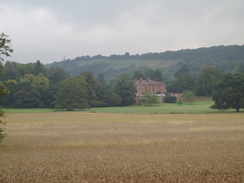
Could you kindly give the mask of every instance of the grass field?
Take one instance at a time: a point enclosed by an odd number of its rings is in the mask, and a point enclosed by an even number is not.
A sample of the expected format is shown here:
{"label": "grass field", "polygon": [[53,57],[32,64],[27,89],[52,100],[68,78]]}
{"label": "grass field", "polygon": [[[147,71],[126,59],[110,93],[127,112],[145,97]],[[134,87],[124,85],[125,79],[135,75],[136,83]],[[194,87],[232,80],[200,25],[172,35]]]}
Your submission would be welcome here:
{"label": "grass field", "polygon": [[114,182],[195,182],[244,182],[244,113],[194,114],[118,114],[79,112],[52,112],[44,113],[31,111],[33,113],[8,113],[6,126],[8,135],[0,145],[0,183],[14,182],[25,182]]}
{"label": "grass field", "polygon": [[[125,113],[146,114],[173,114],[171,113],[178,114],[195,114],[216,113],[231,113],[236,111],[233,109],[223,111],[223,110],[210,109],[209,107],[215,102],[211,101],[208,101],[206,102],[196,102],[192,104],[184,103],[183,105],[179,106],[176,104],[172,104],[162,103],[150,106],[145,106],[137,105],[121,107],[103,107],[91,108],[87,110],[82,111],[84,112],[99,113]],[[40,113],[57,112],[61,112],[54,109],[44,109],[41,108],[37,109],[4,109],[9,113]],[[240,111],[243,112],[243,110]]]}

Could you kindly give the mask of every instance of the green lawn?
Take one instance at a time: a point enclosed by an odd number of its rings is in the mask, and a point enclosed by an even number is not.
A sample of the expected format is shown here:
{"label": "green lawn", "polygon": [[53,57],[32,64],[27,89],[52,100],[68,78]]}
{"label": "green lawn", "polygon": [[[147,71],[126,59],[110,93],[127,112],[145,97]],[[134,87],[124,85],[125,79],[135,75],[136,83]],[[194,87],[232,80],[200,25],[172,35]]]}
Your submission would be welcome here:
{"label": "green lawn", "polygon": [[108,107],[96,108],[92,108],[88,111],[94,112],[101,113],[136,113],[149,114],[176,113],[216,113],[231,112],[235,112],[235,110],[227,110],[225,111],[208,108],[215,103],[213,101],[209,101],[207,102],[196,102],[192,104],[184,103],[180,106],[176,104],[162,103],[150,106],[143,106],[137,105],[125,107]]}
{"label": "green lawn", "polygon": [[[184,103],[182,104],[184,105],[179,106],[175,104],[162,103],[150,106],[145,106],[137,105],[122,107],[102,107],[92,108],[85,110],[81,110],[85,112],[98,113],[127,113],[148,114],[164,114],[175,113],[179,114],[184,113],[192,114],[201,113],[224,113],[235,112],[235,110],[234,109],[222,111],[223,110],[210,109],[209,107],[215,102],[211,101],[207,101],[209,102],[196,102],[192,104]],[[37,109],[35,108],[33,109],[3,109],[6,110],[8,114],[9,113],[40,113],[57,112],[61,112],[65,110],[48,109],[46,108],[41,108]]]}

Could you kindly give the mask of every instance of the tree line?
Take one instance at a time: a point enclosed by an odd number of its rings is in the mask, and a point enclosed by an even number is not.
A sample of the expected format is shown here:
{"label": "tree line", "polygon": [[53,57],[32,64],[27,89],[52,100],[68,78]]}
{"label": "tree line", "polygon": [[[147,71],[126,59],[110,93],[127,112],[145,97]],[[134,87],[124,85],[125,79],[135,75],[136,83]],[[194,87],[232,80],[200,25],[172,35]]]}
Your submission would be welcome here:
{"label": "tree line", "polygon": [[22,108],[53,107],[59,109],[66,108],[67,110],[82,109],[98,106],[112,106],[129,105],[134,104],[135,93],[136,91],[133,79],[129,74],[122,73],[116,78],[114,80],[112,85],[104,85],[104,74],[100,72],[96,78],[91,71],[87,71],[83,72],[77,76],[69,76],[63,68],[57,67],[50,67],[48,70],[39,60],[34,63],[23,64],[6,61],[2,70],[4,74],[2,75],[1,80],[4,84],[11,92],[5,96],[5,100],[1,100],[1,104],[5,107]]}
{"label": "tree line", "polygon": [[[181,65],[179,69],[174,73],[174,79],[168,80],[164,78],[162,70],[158,69],[148,69],[144,71],[139,70],[135,70],[133,75],[126,73],[120,73],[117,78],[112,79],[108,82],[105,81],[105,73],[99,73],[95,77],[91,71],[85,71],[76,76],[69,76],[67,72],[61,67],[54,67],[46,68],[39,60],[34,63],[23,64],[7,61],[2,69],[3,73],[1,80],[3,83],[11,92],[5,96],[5,100],[1,100],[1,104],[6,107],[21,108],[32,108],[43,107],[72,110],[77,109],[84,109],[92,107],[113,106],[125,106],[134,104],[136,89],[134,83],[134,79],[146,78],[155,79],[158,81],[164,81],[166,84],[167,93],[183,93],[192,92],[197,96],[213,96],[216,84],[223,79],[225,75],[215,68],[210,66],[202,67],[197,76],[192,74],[189,66],[185,64]],[[244,70],[240,69],[236,73],[244,73]]]}

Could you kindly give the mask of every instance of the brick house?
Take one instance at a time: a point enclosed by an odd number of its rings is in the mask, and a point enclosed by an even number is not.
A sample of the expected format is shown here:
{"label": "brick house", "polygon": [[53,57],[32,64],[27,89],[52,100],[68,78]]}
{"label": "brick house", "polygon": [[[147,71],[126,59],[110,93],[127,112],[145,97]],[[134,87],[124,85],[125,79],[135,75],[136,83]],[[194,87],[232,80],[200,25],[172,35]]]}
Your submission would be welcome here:
{"label": "brick house", "polygon": [[142,98],[143,98],[143,93],[147,92],[158,96],[160,102],[163,102],[163,100],[165,96],[166,90],[165,83],[162,81],[156,81],[156,79],[152,80],[150,80],[150,78],[145,79],[147,80],[143,80],[142,78],[138,79],[140,80],[136,79],[134,81],[137,91],[136,96],[136,101],[135,103],[137,104],[139,99]]}

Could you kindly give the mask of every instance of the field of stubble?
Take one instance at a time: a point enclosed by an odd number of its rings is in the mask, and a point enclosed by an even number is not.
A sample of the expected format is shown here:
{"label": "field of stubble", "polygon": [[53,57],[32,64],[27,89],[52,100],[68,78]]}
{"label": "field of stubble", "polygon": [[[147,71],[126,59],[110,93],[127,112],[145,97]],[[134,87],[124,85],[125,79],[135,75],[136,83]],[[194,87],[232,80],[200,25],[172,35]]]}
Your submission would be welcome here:
{"label": "field of stubble", "polygon": [[0,146],[0,183],[11,182],[15,183],[26,182],[87,182],[178,182],[232,182],[244,182],[244,114],[147,114],[106,114],[74,112],[63,113],[9,114],[5,120],[9,122],[6,126],[8,135]]}

